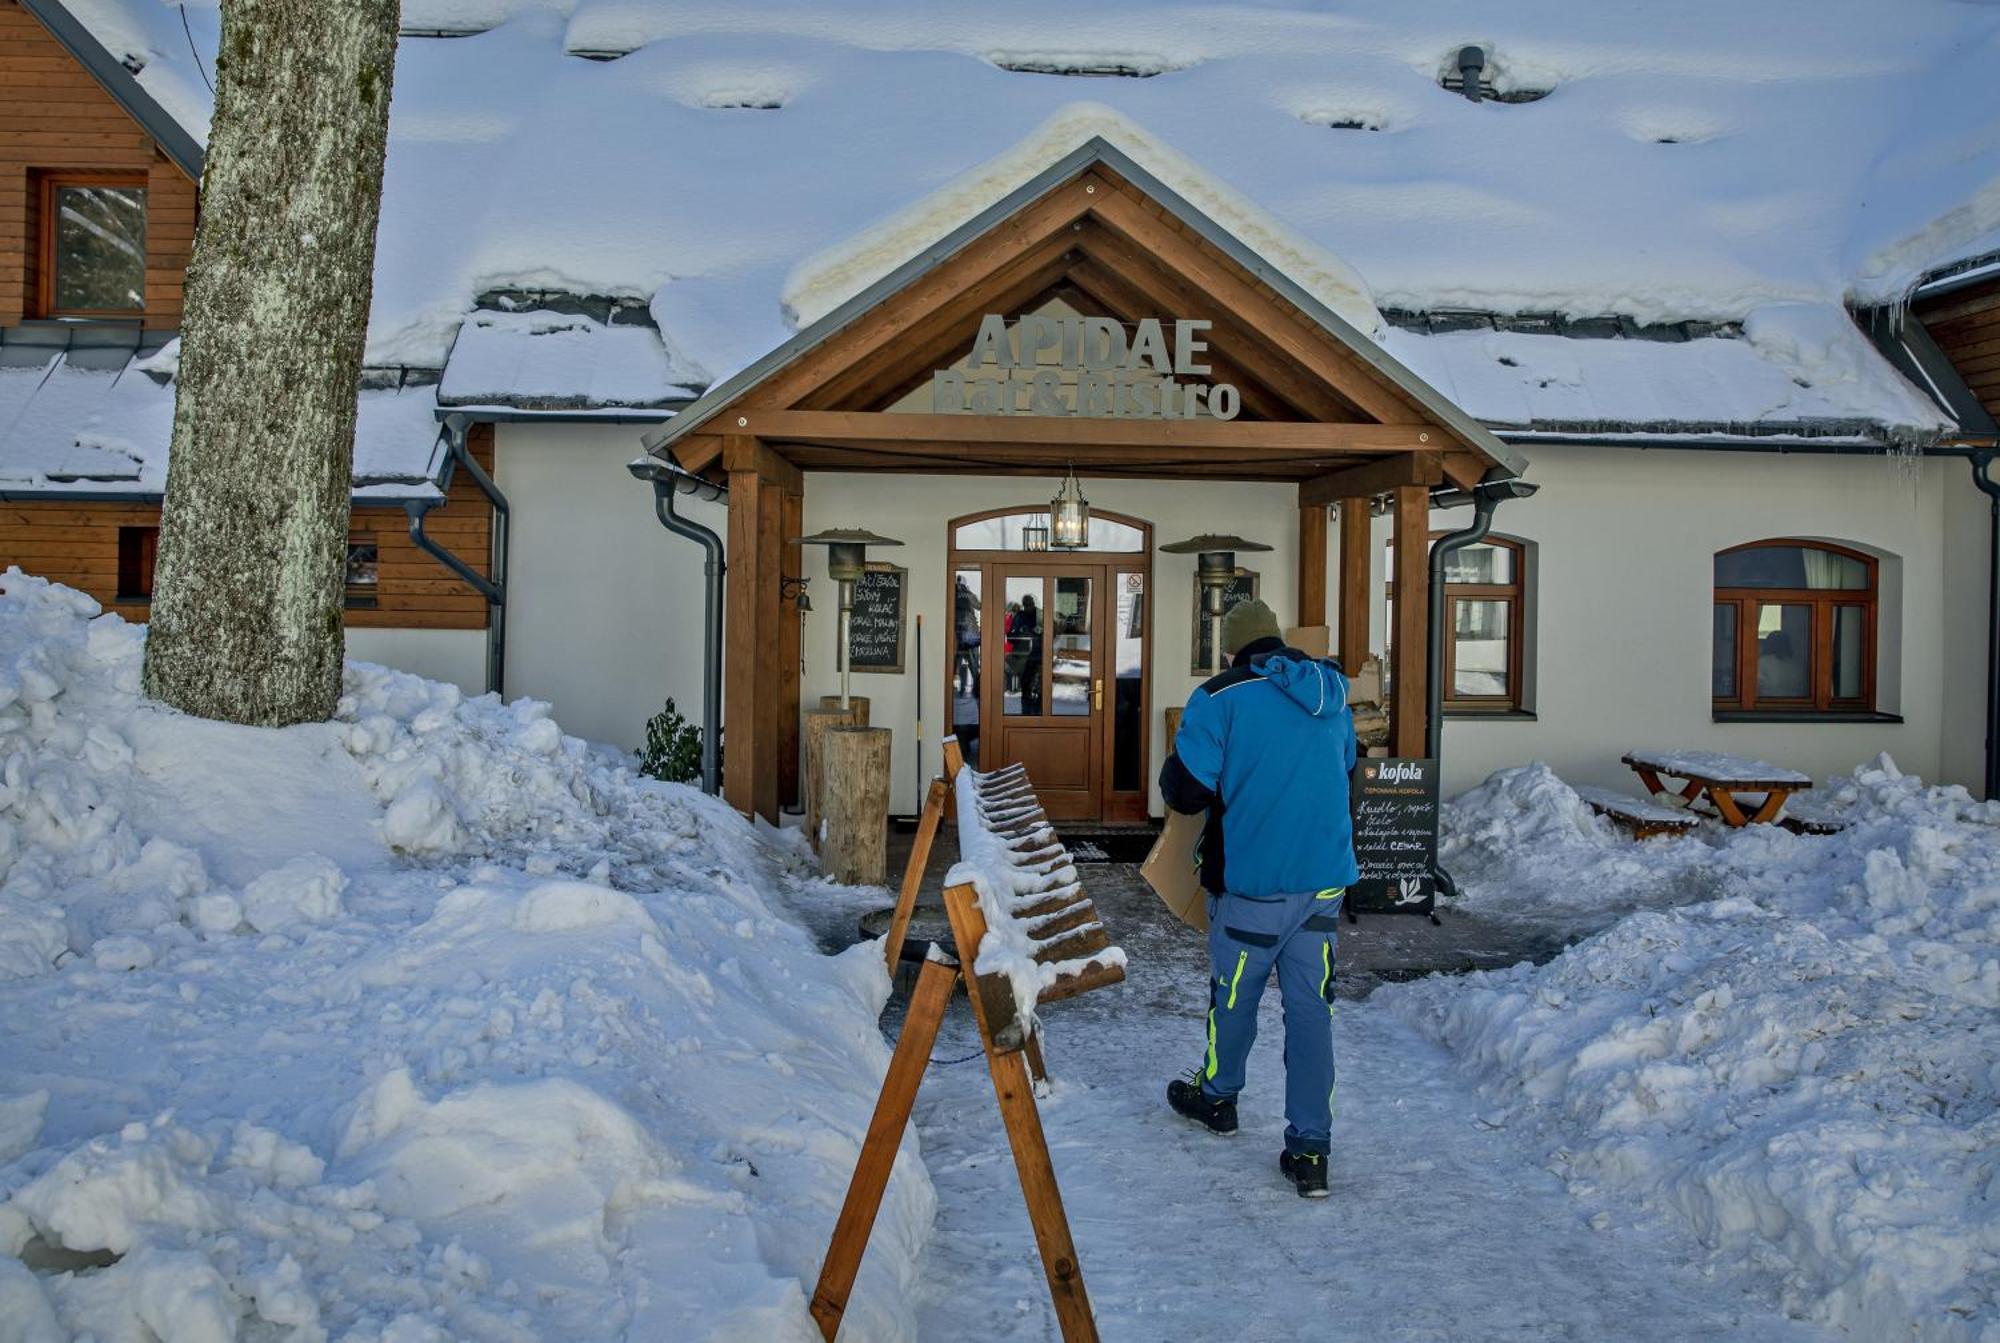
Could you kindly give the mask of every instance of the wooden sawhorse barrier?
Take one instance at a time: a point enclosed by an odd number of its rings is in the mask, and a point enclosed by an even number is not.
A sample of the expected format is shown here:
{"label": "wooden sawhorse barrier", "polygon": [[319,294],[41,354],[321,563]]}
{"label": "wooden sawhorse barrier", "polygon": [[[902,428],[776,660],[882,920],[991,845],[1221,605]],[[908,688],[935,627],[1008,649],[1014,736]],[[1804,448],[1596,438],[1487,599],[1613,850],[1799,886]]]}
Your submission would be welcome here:
{"label": "wooden sawhorse barrier", "polygon": [[[963,768],[954,739],[946,738],[946,764],[956,790],[962,851],[977,855],[949,873],[943,899],[961,961],[932,945],[918,979],[811,1302],[812,1313],[828,1343],[836,1338],[913,1104],[952,992],[965,982],[1064,1343],[1096,1343],[1098,1336],[1035,1100],[1035,1081],[1042,1073],[1032,1011],[1023,1011],[1009,976],[971,972],[990,930],[988,911],[1008,919],[1033,947],[1042,982],[1033,1007],[1123,981],[1125,956],[1109,940],[1019,766],[984,776]],[[944,779],[933,781],[889,935],[888,956],[893,971],[948,790]],[[976,882],[955,877],[975,877],[990,889],[983,903]]]}

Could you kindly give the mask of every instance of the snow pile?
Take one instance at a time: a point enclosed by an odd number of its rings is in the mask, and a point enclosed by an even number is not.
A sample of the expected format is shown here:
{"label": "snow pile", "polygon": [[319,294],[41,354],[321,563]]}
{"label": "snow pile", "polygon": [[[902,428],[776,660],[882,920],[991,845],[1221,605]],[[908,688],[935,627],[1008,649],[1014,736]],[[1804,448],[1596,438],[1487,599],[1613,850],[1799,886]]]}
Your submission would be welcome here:
{"label": "snow pile", "polygon": [[[199,722],[147,705],[136,692],[143,634],[72,591],[9,571],[0,581],[0,1338],[237,1339],[818,1338],[806,1302],[888,1058],[875,1018],[888,990],[877,947],[827,959],[771,899],[788,892],[795,859],[711,798],[641,778],[560,731],[543,706],[499,703],[379,668],[351,665],[339,722],[270,731]],[[857,1337],[910,1338],[909,1290],[934,1201],[923,1167],[907,1151],[899,1159],[850,1314]]]}
{"label": "snow pile", "polygon": [[[1481,883],[1607,891],[1647,879],[1710,881],[1722,899],[1635,914],[1548,964],[1384,988],[1380,1000],[1458,1052],[1499,1105],[1490,1122],[1529,1126],[1551,1146],[1550,1165],[1580,1197],[1620,1209],[1651,1208],[1679,1221],[1724,1259],[1745,1264],[1772,1283],[1788,1311],[1842,1326],[1861,1338],[1991,1339],[2000,1333],[2000,1070],[1990,1031],[2000,1004],[2000,807],[1903,775],[1885,758],[1827,789],[1822,810],[1846,826],[1836,836],[1802,837],[1768,826],[1635,845],[1589,824],[1547,770],[1510,771],[1459,802],[1448,819],[1462,874],[1478,854]],[[1510,843],[1503,817],[1526,817],[1532,839]]]}

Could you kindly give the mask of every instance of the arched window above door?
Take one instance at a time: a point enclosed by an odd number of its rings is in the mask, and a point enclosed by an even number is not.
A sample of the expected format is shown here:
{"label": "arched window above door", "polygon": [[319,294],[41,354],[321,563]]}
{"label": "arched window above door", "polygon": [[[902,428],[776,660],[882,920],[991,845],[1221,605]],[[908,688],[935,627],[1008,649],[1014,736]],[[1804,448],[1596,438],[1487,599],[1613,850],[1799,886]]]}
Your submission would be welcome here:
{"label": "arched window above door", "polygon": [[[1049,552],[1049,516],[1046,509],[1004,510],[957,521],[953,528],[952,550],[959,551]],[[1145,528],[1095,510],[1089,521],[1089,541],[1085,553],[1143,553],[1147,547]]]}

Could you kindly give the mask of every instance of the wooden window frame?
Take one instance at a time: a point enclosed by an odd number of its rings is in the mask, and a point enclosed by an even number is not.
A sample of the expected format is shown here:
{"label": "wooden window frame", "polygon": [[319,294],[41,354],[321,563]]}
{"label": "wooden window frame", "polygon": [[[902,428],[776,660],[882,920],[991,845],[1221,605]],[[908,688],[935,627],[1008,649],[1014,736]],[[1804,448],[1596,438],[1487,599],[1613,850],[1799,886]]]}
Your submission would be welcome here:
{"label": "wooden window frame", "polygon": [[[148,177],[145,173],[97,171],[55,170],[36,173],[37,227],[36,316],[47,319],[73,319],[142,321],[148,313],[149,304],[144,278],[141,285],[141,305],[130,309],[58,309],[55,304],[58,234],[54,196],[60,188],[101,187],[136,189],[147,192],[145,228],[149,231],[151,202]],[[142,254],[146,252],[145,234],[142,234]]]}
{"label": "wooden window frame", "polygon": [[[1868,578],[1864,589],[1725,587],[1712,585],[1714,606],[1734,606],[1736,624],[1735,697],[1712,696],[1713,712],[1788,715],[1804,718],[1874,712],[1876,708],[1879,613],[1879,563],[1875,557],[1845,545],[1802,538],[1774,538],[1726,548],[1713,557],[1759,549],[1799,548],[1836,554],[1862,563]],[[1806,697],[1759,697],[1757,690],[1757,608],[1765,606],[1798,605],[1808,607],[1810,638],[1808,676],[1811,693]],[[1833,634],[1837,607],[1863,608],[1862,695],[1837,699],[1833,694]]]}
{"label": "wooden window frame", "polygon": [[121,525],[116,529],[119,554],[115,598],[118,603],[150,604],[153,592],[160,527],[155,525]]}
{"label": "wooden window frame", "polygon": [[[1503,584],[1445,583],[1445,630],[1442,677],[1442,708],[1452,712],[1504,714],[1524,711],[1525,613],[1527,594],[1526,542],[1491,534],[1474,543],[1510,551],[1513,581]],[[1454,693],[1457,656],[1456,613],[1458,601],[1497,600],[1508,603],[1507,693],[1480,697]],[[1436,529],[1428,535],[1431,546],[1449,532]],[[1385,583],[1385,601],[1394,601],[1394,582]]]}

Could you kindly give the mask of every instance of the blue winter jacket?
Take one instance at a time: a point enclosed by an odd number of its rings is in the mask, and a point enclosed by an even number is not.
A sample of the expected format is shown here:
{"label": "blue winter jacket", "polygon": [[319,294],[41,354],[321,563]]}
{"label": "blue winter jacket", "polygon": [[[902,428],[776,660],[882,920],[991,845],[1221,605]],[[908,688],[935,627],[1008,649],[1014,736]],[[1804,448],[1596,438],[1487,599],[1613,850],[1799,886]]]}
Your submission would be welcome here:
{"label": "blue winter jacket", "polygon": [[1357,753],[1346,679],[1333,660],[1313,658],[1272,638],[1253,642],[1237,655],[1235,665],[1196,689],[1190,697],[1160,781],[1168,805],[1184,813],[1211,812],[1202,852],[1205,888],[1255,897],[1347,887],[1358,878],[1349,810],[1349,778]]}

